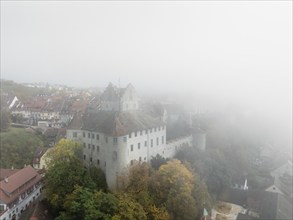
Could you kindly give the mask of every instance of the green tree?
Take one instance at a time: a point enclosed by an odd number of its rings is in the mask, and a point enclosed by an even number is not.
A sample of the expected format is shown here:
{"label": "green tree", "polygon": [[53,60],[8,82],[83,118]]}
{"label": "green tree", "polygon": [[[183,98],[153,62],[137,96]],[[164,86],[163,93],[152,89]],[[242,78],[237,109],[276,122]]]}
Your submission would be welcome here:
{"label": "green tree", "polygon": [[77,185],[85,187],[92,189],[95,189],[96,185],[91,178],[87,168],[85,168],[80,159],[81,151],[81,147],[79,143],[70,140],[62,139],[58,143],[55,147],[50,150],[47,156],[46,161],[48,165],[48,169],[45,177],[45,181],[46,185],[45,192],[46,197],[49,201],[53,208],[58,211],[62,210],[66,195],[70,194],[75,189],[73,188]]}
{"label": "green tree", "polygon": [[105,173],[99,168],[94,166],[90,166],[88,169],[90,177],[95,185],[96,190],[97,189],[100,189],[104,191],[107,191],[108,188],[107,185]]}
{"label": "green tree", "polygon": [[57,212],[63,209],[63,205],[65,201],[66,196],[71,193],[76,185],[83,186],[93,189],[95,185],[92,181],[86,169],[81,162],[81,161],[75,158],[72,158],[68,160],[59,160],[50,165],[46,173],[45,180],[45,184],[46,186],[45,191],[45,195],[48,200],[52,206]]}
{"label": "green tree", "polygon": [[9,128],[11,122],[11,118],[10,113],[8,110],[2,109],[1,108],[0,115],[0,131],[7,131]]}
{"label": "green tree", "polygon": [[117,208],[118,200],[113,194],[109,193],[105,193],[101,191],[93,191],[87,188],[84,188],[80,186],[76,186],[73,192],[67,195],[65,200],[64,207],[65,211],[60,213],[62,214],[56,219],[61,219],[80,220],[78,219],[90,220],[94,219],[99,220],[109,220],[116,214]]}
{"label": "green tree", "polygon": [[151,161],[151,165],[154,169],[158,170],[161,165],[165,164],[168,160],[169,159],[166,159],[160,155],[158,154],[154,157],[152,157]]}
{"label": "green tree", "polygon": [[43,143],[40,138],[36,135],[26,131],[25,129],[19,128],[10,128],[9,132],[1,132],[0,135],[1,144],[0,163],[0,168],[11,168],[12,166],[15,168],[21,168],[25,165],[31,164],[34,154],[37,148],[43,147]]}

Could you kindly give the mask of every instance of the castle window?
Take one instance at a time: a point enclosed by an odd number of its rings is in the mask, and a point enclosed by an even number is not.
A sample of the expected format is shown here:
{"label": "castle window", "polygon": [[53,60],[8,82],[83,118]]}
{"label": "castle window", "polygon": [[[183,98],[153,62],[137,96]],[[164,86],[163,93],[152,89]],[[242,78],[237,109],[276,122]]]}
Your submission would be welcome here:
{"label": "castle window", "polygon": [[86,155],[84,155],[84,160],[86,160]]}
{"label": "castle window", "polygon": [[133,145],[131,145],[131,151],[133,151]]}
{"label": "castle window", "polygon": [[88,149],[90,149],[90,144],[88,144]]}
{"label": "castle window", "polygon": [[99,152],[99,146],[97,146],[97,152]]}
{"label": "castle window", "polygon": [[144,157],[144,160],[146,160],[146,157]]}
{"label": "castle window", "polygon": [[141,159],[143,158],[139,157],[139,161],[143,160]]}
{"label": "castle window", "polygon": [[90,159],[90,162],[92,162],[92,156]]}
{"label": "castle window", "polygon": [[92,140],[93,138],[94,140],[95,136],[94,134],[90,135],[92,136]]}
{"label": "castle window", "polygon": [[137,132],[135,132],[135,137],[137,137]]}
{"label": "castle window", "polygon": [[162,136],[162,144],[164,144],[164,136]]}
{"label": "castle window", "polygon": [[131,138],[131,133],[129,133],[129,138]]}
{"label": "castle window", "polygon": [[100,164],[100,160],[98,158],[97,162],[98,166]]}
{"label": "castle window", "polygon": [[159,144],[159,138],[157,136],[156,141],[157,147]]}
{"label": "castle window", "polygon": [[73,137],[77,137],[77,132],[73,132]]}
{"label": "castle window", "polygon": [[153,139],[151,139],[151,147],[153,147]]}
{"label": "castle window", "polygon": [[147,141],[145,141],[145,147],[147,147]]}
{"label": "castle window", "polygon": [[140,149],[140,143],[138,143],[138,149]]}
{"label": "castle window", "polygon": [[117,137],[114,137],[113,140],[113,144],[116,145],[117,145],[118,139],[117,141]]}
{"label": "castle window", "polygon": [[133,160],[132,161],[131,159],[130,164],[133,165]]}
{"label": "castle window", "polygon": [[98,141],[99,139],[99,135],[97,133],[96,138]]}
{"label": "castle window", "polygon": [[83,137],[85,137],[86,136],[84,131],[83,133]]}
{"label": "castle window", "polygon": [[88,138],[90,138],[90,133],[88,133]]}
{"label": "castle window", "polygon": [[92,149],[95,150],[95,145],[92,145]]}

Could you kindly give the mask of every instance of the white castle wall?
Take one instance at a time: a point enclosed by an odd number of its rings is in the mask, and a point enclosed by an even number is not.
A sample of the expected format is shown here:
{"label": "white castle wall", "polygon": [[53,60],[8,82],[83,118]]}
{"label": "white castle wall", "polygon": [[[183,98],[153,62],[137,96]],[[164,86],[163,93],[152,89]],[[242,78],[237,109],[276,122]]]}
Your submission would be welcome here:
{"label": "white castle wall", "polygon": [[166,158],[172,158],[181,147],[186,146],[192,146],[192,136],[190,135],[169,141],[166,143],[166,126],[160,126],[160,127],[134,132],[124,136],[115,137],[107,136],[102,133],[77,130],[67,130],[67,138],[81,142],[83,146],[83,157],[86,165],[92,165],[100,167],[105,173],[108,186],[112,189],[115,189],[117,185],[117,177],[127,166],[132,165],[135,161],[146,162],[150,162],[150,160],[158,154]]}

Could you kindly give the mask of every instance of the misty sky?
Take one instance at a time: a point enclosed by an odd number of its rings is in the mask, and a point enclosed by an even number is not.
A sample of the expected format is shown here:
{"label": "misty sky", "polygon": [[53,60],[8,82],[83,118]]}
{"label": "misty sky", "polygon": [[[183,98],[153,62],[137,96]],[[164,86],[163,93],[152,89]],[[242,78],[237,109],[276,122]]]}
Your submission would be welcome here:
{"label": "misty sky", "polygon": [[117,85],[120,77],[122,87],[130,82],[137,88],[146,90],[192,92],[222,99],[237,99],[281,115],[291,115],[292,109],[292,1],[228,1],[162,2],[148,1],[139,2],[125,1],[110,2],[92,1],[63,1],[59,2],[41,1],[37,2],[15,1],[1,1],[1,78],[13,80],[17,82],[49,82],[81,87],[96,86],[106,86],[110,80]]}

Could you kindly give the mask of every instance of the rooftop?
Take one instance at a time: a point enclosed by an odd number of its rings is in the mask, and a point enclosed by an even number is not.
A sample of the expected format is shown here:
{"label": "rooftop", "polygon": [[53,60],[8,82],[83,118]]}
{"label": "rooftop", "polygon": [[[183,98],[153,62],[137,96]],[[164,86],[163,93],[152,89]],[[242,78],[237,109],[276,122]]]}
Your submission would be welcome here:
{"label": "rooftop", "polygon": [[70,124],[68,129],[79,129],[91,131],[100,132],[110,136],[121,136],[129,134],[131,132],[144,130],[157,127],[164,125],[164,123],[159,119],[153,117],[143,112],[139,111],[118,112],[110,111],[97,111],[99,112],[86,114],[82,118],[80,115],[76,115]]}

